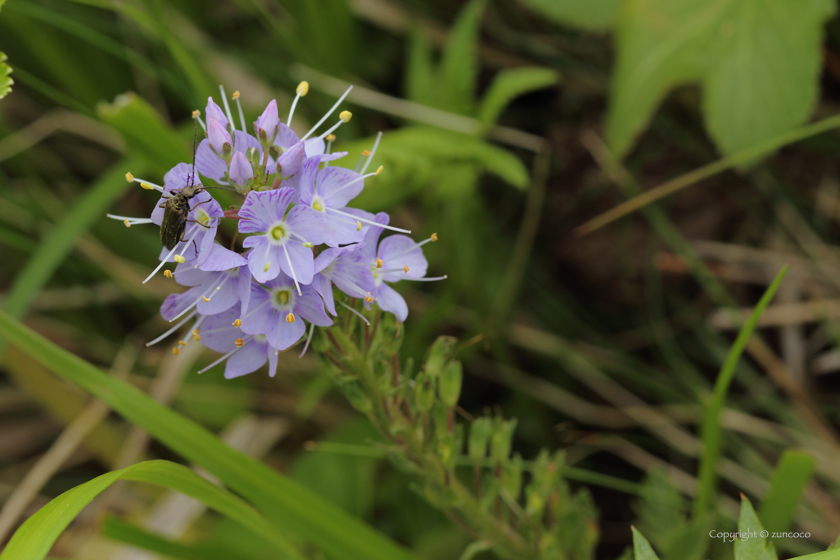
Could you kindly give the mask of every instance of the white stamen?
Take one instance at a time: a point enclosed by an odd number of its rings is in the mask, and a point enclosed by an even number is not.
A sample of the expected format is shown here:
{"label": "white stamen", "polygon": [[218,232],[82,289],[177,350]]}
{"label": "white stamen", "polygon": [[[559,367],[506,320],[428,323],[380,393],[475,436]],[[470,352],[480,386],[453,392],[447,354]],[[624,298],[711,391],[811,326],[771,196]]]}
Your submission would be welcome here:
{"label": "white stamen", "polygon": [[197,117],[196,117],[199,124],[201,126],[205,133],[207,132],[207,128],[205,123],[201,117],[199,116]]}
{"label": "white stamen", "polygon": [[173,255],[180,244],[179,241],[167,255],[152,272],[142,283],[144,284],[148,282],[168,261]]}
{"label": "white stamen", "polygon": [[446,275],[438,277],[430,277],[418,278],[408,277],[402,278],[402,280],[419,281],[437,281],[446,279],[449,277]]}
{"label": "white stamen", "polygon": [[260,309],[272,301],[271,300],[270,298],[255,308],[250,311],[244,316],[239,319],[243,321],[254,314],[255,313]]}
{"label": "white stamen", "polygon": [[312,324],[311,322],[309,335],[308,335],[303,349],[299,357],[299,359],[303,357],[307,350],[313,335],[315,326],[313,322]]}
{"label": "white stamen", "polygon": [[347,121],[341,120],[340,120],[325,132],[319,136],[319,139],[323,139],[328,135],[332,133],[340,126]]}
{"label": "white stamen", "polygon": [[374,157],[379,144],[383,133],[380,131],[377,135],[376,139],[373,146],[371,150],[370,156],[368,157],[367,161],[364,166],[361,170],[361,173],[365,173],[367,169]]}
{"label": "white stamen", "polygon": [[321,126],[338,107],[340,104],[350,92],[354,86],[350,86],[332,107],[316,124],[302,139],[301,137],[301,141],[304,141]]}
{"label": "white stamen", "polygon": [[376,171],[368,174],[360,176],[344,185],[341,188],[329,194],[332,196],[360,181],[363,181],[365,178],[376,175]]}
{"label": "white stamen", "polygon": [[139,184],[145,188],[152,187],[149,190],[153,189],[159,192],[164,192],[164,188],[161,186],[139,178],[135,177],[134,176],[133,181]]}
{"label": "white stamen", "polygon": [[155,339],[145,344],[146,347],[149,347],[159,342],[167,337],[180,328],[189,321],[195,316],[197,312],[193,312],[177,324]]}
{"label": "white stamen", "polygon": [[392,256],[388,256],[388,261],[393,261],[419,248],[432,241],[432,238],[428,238],[397,254]]}
{"label": "white stamen", "polygon": [[221,84],[219,87],[220,89],[221,95],[227,118],[232,130],[235,131],[235,127],[234,122],[232,115],[226,95],[224,88]]}
{"label": "white stamen", "polygon": [[121,216],[110,214],[106,214],[107,217],[113,219],[125,222],[127,220],[131,225],[135,225],[152,223],[152,220],[149,218],[129,217],[125,216]]}
{"label": "white stamen", "polygon": [[361,313],[351,307],[340,301],[338,303],[352,312],[362,319],[369,327],[370,323]]}
{"label": "white stamen", "polygon": [[291,105],[286,125],[291,127],[291,123],[296,107],[296,106],[301,96],[300,92],[298,92],[295,97],[292,104]]}
{"label": "white stamen", "polygon": [[238,109],[240,120],[241,127],[243,131],[246,131],[246,127],[244,115],[241,105],[241,103],[238,96],[235,99]]}
{"label": "white stamen", "polygon": [[214,367],[245,347],[253,338],[249,337],[247,340],[243,340],[243,344],[241,347],[237,347],[212,363],[208,366],[198,372],[200,374]]}
{"label": "white stamen", "polygon": [[186,313],[194,307],[200,302],[205,300],[208,301],[213,298],[207,298],[208,294],[210,294],[221,289],[221,287],[226,281],[230,276],[224,274],[220,282],[215,283],[189,306],[176,316],[170,320],[170,322],[174,321]]}
{"label": "white stamen", "polygon": [[344,212],[331,208],[325,208],[325,210],[349,217],[356,221],[360,221],[366,223],[389,230],[410,234],[411,231],[382,224]]}
{"label": "white stamen", "polygon": [[293,267],[291,261],[286,244],[284,244],[283,247],[289,268],[297,290],[299,296],[303,296]]}

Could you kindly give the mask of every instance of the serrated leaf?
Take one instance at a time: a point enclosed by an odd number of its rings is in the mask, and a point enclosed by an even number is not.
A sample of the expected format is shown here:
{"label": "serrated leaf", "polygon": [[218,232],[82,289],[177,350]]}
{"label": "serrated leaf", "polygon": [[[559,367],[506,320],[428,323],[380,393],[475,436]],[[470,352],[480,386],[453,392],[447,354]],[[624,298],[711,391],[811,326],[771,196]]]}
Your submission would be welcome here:
{"label": "serrated leaf", "polygon": [[738,527],[741,537],[735,540],[735,560],[778,560],[773,544],[766,541],[762,534],[764,529],[749,500],[742,495],[741,506]]}
{"label": "serrated leaf", "polygon": [[550,86],[556,83],[559,76],[557,72],[546,68],[532,67],[501,70],[495,77],[480,105],[477,116],[478,120],[483,124],[488,125],[496,122],[500,114],[513,99],[521,95]]}
{"label": "serrated leaf", "polygon": [[816,97],[821,55],[822,24],[833,14],[834,6],[831,0],[685,0],[629,0],[622,6],[618,27],[618,57],[613,79],[607,126],[607,142],[617,157],[625,156],[638,132],[644,128],[656,107],[670,90],[680,84],[699,83],[704,90],[703,110],[706,125],[721,152],[730,154],[790,129],[803,122],[810,114]]}
{"label": "serrated leaf", "polygon": [[653,550],[650,544],[642,534],[634,528],[632,528],[633,540],[634,560],[659,560],[659,558]]}
{"label": "serrated leaf", "polygon": [[[4,52],[0,52],[0,100],[11,92],[11,87],[14,83],[14,81],[11,77],[12,68],[6,63],[7,57]],[[2,5],[1,1],[0,5]]]}
{"label": "serrated leaf", "polygon": [[571,25],[591,30],[605,30],[611,28],[615,23],[619,7],[619,0],[521,0],[526,6],[553,21],[565,25]]}
{"label": "serrated leaf", "polygon": [[440,107],[459,114],[470,114],[473,108],[475,87],[478,65],[477,55],[478,31],[486,0],[471,0],[461,12],[452,27],[445,47],[441,63],[441,73],[439,86],[445,97],[445,105]]}

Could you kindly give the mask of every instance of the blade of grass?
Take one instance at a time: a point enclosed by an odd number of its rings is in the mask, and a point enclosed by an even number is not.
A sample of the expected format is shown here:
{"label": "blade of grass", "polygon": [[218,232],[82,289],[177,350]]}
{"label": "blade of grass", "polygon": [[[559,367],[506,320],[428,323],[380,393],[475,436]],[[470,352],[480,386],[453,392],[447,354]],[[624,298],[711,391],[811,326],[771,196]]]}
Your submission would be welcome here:
{"label": "blade of grass", "polygon": [[812,455],[798,450],[786,450],[780,459],[771,479],[770,486],[761,503],[758,514],[766,529],[772,532],[783,532],[789,528],[795,512],[814,470],[816,461]]}
{"label": "blade of grass", "polygon": [[701,432],[704,450],[700,460],[699,473],[699,489],[693,506],[695,517],[704,514],[711,504],[715,492],[716,474],[716,466],[720,454],[721,438],[720,414],[723,408],[728,390],[735,373],[738,362],[757,325],[759,319],[778,289],[789,268],[787,265],[781,269],[760,300],[747,321],[741,329],[724,362],[716,381],[712,400],[708,406]]}
{"label": "blade of grass", "polygon": [[354,517],[294,481],[252,458],[227,446],[206,429],[153,400],[135,387],[107,375],[92,365],[52,343],[3,312],[0,312],[0,335],[58,375],[101,399],[129,421],[144,428],[159,441],[186,459],[203,467],[233,490],[251,502],[270,520],[315,544],[334,557],[352,560],[417,560],[412,554]]}
{"label": "blade of grass", "polygon": [[689,172],[634,197],[622,203],[608,211],[588,221],[574,230],[574,236],[581,237],[593,232],[616,220],[640,209],[659,199],[724,171],[755,160],[784,146],[836,128],[840,126],[840,114],[785,133]]}
{"label": "blade of grass", "polygon": [[231,558],[236,558],[235,552],[228,549],[220,549],[217,544],[184,544],[151,533],[141,528],[122,521],[109,515],[105,520],[102,526],[102,535],[110,539],[139,548],[166,556],[168,558],[187,560],[227,560]]}
{"label": "blade of grass", "polygon": [[179,491],[201,501],[222,514],[265,537],[285,558],[300,558],[299,554],[279,536],[255,510],[241,499],[228,491],[213,484],[186,467],[169,461],[158,460],[140,463],[124,469],[107,473],[74,488],[57,497],[29,518],[16,532],[0,556],[0,560],[42,560],[47,555],[57,538],[83,508],[102,492],[118,480],[129,480],[149,483]]}

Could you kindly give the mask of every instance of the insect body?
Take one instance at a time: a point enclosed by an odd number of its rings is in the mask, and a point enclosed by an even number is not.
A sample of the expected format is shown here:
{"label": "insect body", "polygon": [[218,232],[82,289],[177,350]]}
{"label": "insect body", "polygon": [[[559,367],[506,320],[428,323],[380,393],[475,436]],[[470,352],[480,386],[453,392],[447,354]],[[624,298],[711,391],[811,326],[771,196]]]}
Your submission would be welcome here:
{"label": "insect body", "polygon": [[159,205],[165,209],[161,224],[160,233],[160,239],[163,246],[170,251],[183,240],[189,213],[197,206],[203,202],[191,207],[190,200],[200,193],[205,191],[203,185],[191,183],[181,189],[172,191],[172,195]]}

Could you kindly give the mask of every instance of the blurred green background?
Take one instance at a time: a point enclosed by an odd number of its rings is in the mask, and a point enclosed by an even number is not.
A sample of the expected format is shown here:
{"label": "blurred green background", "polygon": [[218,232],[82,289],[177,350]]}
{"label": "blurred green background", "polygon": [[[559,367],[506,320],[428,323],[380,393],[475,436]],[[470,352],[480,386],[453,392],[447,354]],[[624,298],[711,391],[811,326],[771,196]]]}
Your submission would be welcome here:
{"label": "blurred green background", "polygon": [[[738,368],[721,419],[724,428],[714,529],[733,530],[739,492],[752,498],[765,525],[807,531],[812,537],[775,543],[787,555],[821,551],[840,534],[840,407],[840,226],[839,123],[840,29],[835,2],[827,0],[456,0],[229,0],[211,3],[192,0],[0,0],[0,45],[15,84],[0,102],[0,299],[4,310],[63,347],[106,370],[127,373],[129,381],[429,558],[458,558],[470,540],[416,492],[411,478],[380,459],[365,456],[376,433],[337,393],[312,359],[284,354],[275,380],[261,373],[225,382],[220,368],[196,375],[216,357],[193,346],[176,358],[163,346],[142,346],[166,328],[156,309],[175,284],[161,277],[141,285],[160,253],[154,227],[127,229],[104,213],[145,216],[156,198],[124,181],[126,171],[157,183],[172,165],[191,159],[192,109],[204,108],[207,96],[239,90],[248,123],[275,97],[283,115],[302,79],[312,87],[297,109],[294,129],[306,132],[350,83],[356,87],[344,104],[355,116],[339,130],[336,149],[348,151],[351,168],[379,131],[385,132],[375,163],[386,166],[353,204],[368,211],[384,210],[421,240],[436,231],[441,241],[426,247],[432,275],[448,274],[446,282],[398,286],[410,307],[403,355],[419,358],[439,334],[458,336],[466,374],[461,404],[465,416],[494,410],[519,420],[514,448],[530,458],[542,447],[566,449],[572,487],[588,487],[599,510],[599,559],[617,559],[631,541],[631,522],[669,559],[687,559],[681,548],[703,448],[699,428],[718,371],[741,322],[784,264],[792,267]],[[12,346],[3,346],[0,364],[0,503],[87,404],[87,396],[47,372]],[[59,493],[114,467],[172,455],[115,415],[97,425],[24,511],[29,514]],[[159,495],[144,487],[120,486],[88,510],[57,543],[56,557],[118,558],[122,548],[97,522],[107,512],[163,524]],[[259,543],[242,537],[234,525],[199,512],[175,535],[250,559],[263,558]],[[675,194],[636,205],[630,217],[577,227],[643,191],[662,186]],[[776,472],[784,453],[794,449],[807,459]],[[713,542],[708,556],[731,559],[731,545]]]}

